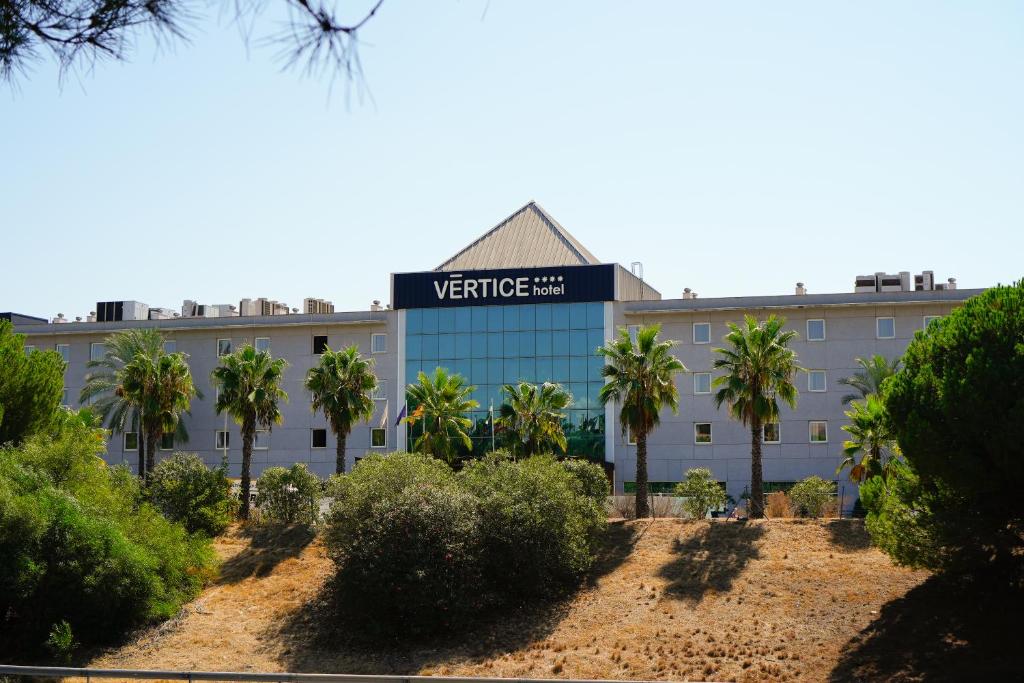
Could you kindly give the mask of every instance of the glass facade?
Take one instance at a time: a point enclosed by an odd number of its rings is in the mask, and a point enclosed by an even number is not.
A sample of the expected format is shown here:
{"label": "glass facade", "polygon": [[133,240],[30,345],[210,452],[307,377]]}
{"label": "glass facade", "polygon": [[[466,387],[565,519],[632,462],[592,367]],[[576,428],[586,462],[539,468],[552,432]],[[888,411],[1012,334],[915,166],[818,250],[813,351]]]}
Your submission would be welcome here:
{"label": "glass facade", "polygon": [[474,420],[474,455],[490,449],[490,426],[487,421],[489,407],[493,404],[496,415],[503,401],[502,385],[524,381],[538,384],[547,381],[560,383],[574,398],[565,423],[570,454],[604,461],[604,410],[598,398],[604,359],[596,354],[596,349],[604,344],[604,303],[594,303],[542,304],[416,309],[406,310],[405,355],[405,383],[415,382],[419,371],[432,372],[437,366],[461,375],[475,388],[472,396],[480,405],[470,417]]}

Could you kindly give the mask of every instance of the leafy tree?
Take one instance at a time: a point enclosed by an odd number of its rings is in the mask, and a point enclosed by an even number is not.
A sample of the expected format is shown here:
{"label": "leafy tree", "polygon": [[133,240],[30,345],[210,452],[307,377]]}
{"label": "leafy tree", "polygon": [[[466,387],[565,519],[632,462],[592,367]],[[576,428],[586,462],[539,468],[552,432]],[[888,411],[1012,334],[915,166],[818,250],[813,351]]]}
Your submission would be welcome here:
{"label": "leafy tree", "polygon": [[187,437],[180,415],[189,411],[191,400],[197,393],[184,353],[162,354],[154,358],[148,355],[138,355],[123,368],[123,383],[120,388],[126,396],[130,396],[140,407],[140,422],[145,438],[145,450],[146,454],[144,477],[149,480],[155,467],[156,447],[164,434],[183,434]]}
{"label": "leafy tree", "polygon": [[[836,470],[837,474],[846,467],[850,467],[850,480],[861,484],[868,478],[878,475],[884,475],[890,458],[899,454],[899,449],[886,412],[884,402],[877,394],[869,394],[864,402],[854,401],[845,413],[851,424],[841,426],[851,437],[843,443],[845,458]],[[857,463],[858,453],[861,457]]]}
{"label": "leafy tree", "polygon": [[687,471],[683,480],[676,485],[674,495],[684,497],[683,508],[691,518],[699,520],[706,518],[710,511],[721,507],[727,500],[725,492],[720,484],[714,478],[710,468],[692,468]]}
{"label": "leafy tree", "polygon": [[866,399],[870,396],[880,394],[884,381],[895,374],[899,369],[901,362],[899,358],[890,361],[880,354],[876,354],[869,359],[857,358],[856,363],[863,369],[849,377],[839,379],[838,383],[854,388],[859,393],[851,393],[843,396],[842,403],[847,404],[859,399]]}
{"label": "leafy tree", "polygon": [[195,453],[175,453],[172,457],[161,462],[153,470],[147,493],[149,500],[170,520],[182,523],[190,533],[202,532],[210,536],[216,536],[228,526],[232,518],[233,506],[230,494],[230,484],[223,466],[210,469]]}
{"label": "leafy tree", "polygon": [[793,377],[798,368],[795,352],[788,346],[797,333],[784,330],[785,319],[771,314],[762,324],[748,314],[743,325],[729,323],[730,332],[725,338],[728,347],[713,349],[717,356],[712,367],[725,373],[714,380],[714,386],[720,387],[715,396],[716,406],[727,405],[731,417],[750,427],[751,441],[751,486],[750,515],[755,518],[764,517],[764,499],[762,465],[762,424],[779,421],[779,398],[793,409],[797,404],[797,391],[793,383]]}
{"label": "leafy tree", "polygon": [[607,379],[599,394],[602,404],[617,402],[620,408],[620,423],[623,434],[631,433],[636,443],[636,517],[641,518],[649,516],[647,461],[647,436],[660,422],[660,411],[667,407],[674,413],[678,411],[679,397],[674,378],[677,373],[686,371],[685,367],[670,351],[677,341],[658,341],[660,325],[640,327],[634,343],[625,327],[620,329],[617,338],[609,341],[597,351],[607,360],[601,374]]}
{"label": "leafy tree", "polygon": [[371,420],[375,407],[372,394],[379,384],[373,370],[375,359],[362,358],[357,345],[336,352],[326,347],[320,358],[319,366],[309,369],[305,381],[305,388],[312,393],[312,411],[323,411],[336,437],[336,473],[345,473],[345,453],[347,438],[356,422]]}
{"label": "leafy tree", "polygon": [[450,464],[455,460],[456,442],[471,450],[472,442],[467,430],[473,426],[472,420],[465,415],[478,406],[478,402],[468,397],[476,387],[465,385],[463,378],[457,374],[449,374],[439,366],[431,376],[419,371],[417,383],[408,385],[407,392],[409,402],[413,407],[412,413],[402,420],[412,427],[421,422],[421,435],[414,440],[414,450],[435,456]]}
{"label": "leafy tree", "polygon": [[315,525],[320,515],[320,502],[322,491],[321,480],[314,474],[310,472],[304,463],[293,463],[290,468],[278,467],[266,468],[257,481],[257,493],[256,504],[261,513],[261,521],[283,524],[298,524]]}
{"label": "leafy tree", "polygon": [[281,358],[273,358],[268,351],[257,351],[250,345],[246,344],[233,353],[223,357],[220,364],[211,374],[211,381],[220,389],[215,407],[217,415],[226,412],[240,425],[243,444],[242,452],[240,517],[245,520],[249,518],[251,481],[251,458],[256,429],[262,427],[270,430],[274,424],[280,424],[282,420],[279,404],[282,400],[287,401],[288,396],[281,386],[287,362]]}
{"label": "leafy tree", "polygon": [[[45,52],[57,60],[62,72],[77,65],[89,66],[102,59],[126,60],[130,55],[135,37],[147,30],[157,43],[187,40],[187,28],[195,22],[195,7],[180,0],[0,0],[0,80],[12,80],[16,72],[26,73],[29,63]],[[358,21],[342,22],[334,6],[313,0],[283,0],[291,22],[269,39],[283,47],[281,55],[286,66],[297,66],[312,74],[326,67],[351,78],[361,73],[357,50],[357,32],[380,10],[383,0],[367,0],[365,12]],[[244,3],[228,6],[247,33],[266,5],[262,3]]]}
{"label": "leafy tree", "polygon": [[835,496],[836,488],[835,482],[824,480],[816,476],[810,476],[795,484],[790,490],[788,495],[794,510],[806,516],[816,518],[822,516],[826,506]]}
{"label": "leafy tree", "polygon": [[1018,499],[1024,487],[1024,439],[1020,438],[1024,417],[1024,280],[1011,285],[992,288],[971,299],[915,336],[903,357],[904,367],[886,383],[885,402],[899,446],[908,465],[906,480],[883,486],[894,505],[910,511],[906,517],[916,521],[913,533],[933,544],[931,548],[902,556],[901,562],[944,570],[958,565],[1019,566],[1024,548],[1024,513]]}
{"label": "leafy tree", "polygon": [[528,382],[522,382],[517,385],[508,384],[503,387],[506,399],[500,408],[500,416],[497,421],[507,435],[506,441],[511,452],[518,457],[526,457],[542,453],[566,452],[567,444],[562,422],[566,416],[563,412],[572,402],[573,398],[561,385],[546,382],[539,386]]}
{"label": "leafy tree", "polygon": [[8,321],[0,320],[0,444],[11,442],[18,443],[31,434],[47,429],[58,412],[62,397],[65,363],[56,351],[34,351],[26,355],[24,344],[24,335],[13,333],[13,325]]}

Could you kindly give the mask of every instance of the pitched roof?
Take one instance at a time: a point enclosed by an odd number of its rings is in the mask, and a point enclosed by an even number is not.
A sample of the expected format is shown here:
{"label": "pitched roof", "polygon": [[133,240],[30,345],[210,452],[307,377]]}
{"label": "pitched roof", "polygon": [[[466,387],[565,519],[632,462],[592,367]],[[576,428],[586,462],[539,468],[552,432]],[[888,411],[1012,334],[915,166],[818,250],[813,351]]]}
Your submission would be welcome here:
{"label": "pitched roof", "polygon": [[598,264],[599,260],[534,201],[531,201],[435,269],[439,271]]}

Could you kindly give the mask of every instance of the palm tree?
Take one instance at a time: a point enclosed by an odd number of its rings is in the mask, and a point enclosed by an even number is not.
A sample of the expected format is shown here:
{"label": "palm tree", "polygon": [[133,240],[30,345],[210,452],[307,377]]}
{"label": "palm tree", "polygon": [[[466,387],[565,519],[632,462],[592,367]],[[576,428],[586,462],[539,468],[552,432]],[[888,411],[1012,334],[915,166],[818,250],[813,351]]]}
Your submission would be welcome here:
{"label": "palm tree", "polygon": [[526,457],[540,453],[553,453],[557,447],[561,452],[566,452],[567,444],[562,422],[566,415],[560,411],[565,410],[574,399],[561,385],[547,382],[539,386],[528,382],[521,382],[517,385],[508,384],[503,387],[507,400],[500,406],[500,416],[496,422],[509,433],[510,450],[516,455]]}
{"label": "palm tree", "polygon": [[472,449],[472,440],[467,432],[474,424],[465,414],[479,406],[478,402],[468,397],[476,388],[466,385],[461,375],[448,373],[438,366],[431,377],[422,371],[418,373],[417,382],[408,386],[407,393],[410,403],[416,407],[403,421],[412,426],[422,421],[422,433],[414,442],[414,450],[442,459],[451,464],[455,457],[455,441],[461,442],[467,449]]}
{"label": "palm tree", "polygon": [[675,374],[686,371],[685,365],[669,352],[677,341],[658,341],[660,325],[642,326],[637,333],[635,344],[626,328],[620,328],[617,338],[609,341],[596,352],[607,360],[601,372],[607,381],[598,394],[602,403],[618,402],[620,406],[620,423],[623,434],[632,434],[636,444],[636,514],[638,518],[649,517],[647,461],[647,435],[660,423],[660,411],[667,406],[674,413],[678,411],[679,395],[674,379]]}
{"label": "palm tree", "polygon": [[[852,481],[860,483],[876,475],[885,476],[891,457],[899,455],[899,448],[889,422],[884,402],[877,394],[869,394],[864,402],[854,401],[851,409],[844,414],[850,419],[850,424],[841,427],[852,437],[843,443],[845,458],[836,470],[837,474],[846,467],[850,467],[850,477]],[[856,459],[858,453],[862,455],[859,464]]]}
{"label": "palm tree", "polygon": [[270,430],[274,424],[281,424],[282,417],[279,407],[279,401],[288,399],[288,395],[281,387],[284,370],[288,364],[283,358],[272,358],[268,351],[257,351],[250,345],[246,344],[233,353],[223,357],[220,365],[211,372],[211,380],[219,391],[215,407],[217,415],[227,412],[241,428],[243,460],[241,474],[241,502],[240,517],[248,520],[251,483],[251,458],[256,429],[262,427]]}
{"label": "palm tree", "polygon": [[373,370],[375,359],[362,358],[357,345],[336,352],[327,347],[322,355],[318,366],[308,370],[304,387],[312,393],[312,412],[323,411],[336,437],[336,472],[340,474],[345,471],[345,453],[347,437],[357,422],[371,420],[376,405],[371,395],[379,385]]}
{"label": "palm tree", "polygon": [[141,353],[123,368],[123,382],[118,391],[125,396],[133,397],[140,409],[140,427],[145,436],[145,477],[149,480],[155,467],[155,451],[163,434],[173,434],[184,429],[181,419],[181,414],[189,411],[191,400],[197,393],[184,353],[165,354],[161,352],[156,358]]}
{"label": "palm tree", "polygon": [[751,429],[751,504],[750,515],[756,519],[764,516],[764,499],[762,465],[762,428],[765,423],[777,422],[779,414],[779,398],[794,409],[797,402],[797,390],[793,383],[793,374],[800,369],[796,362],[796,354],[787,346],[796,335],[794,331],[783,331],[784,319],[771,314],[762,324],[748,314],[743,327],[729,322],[730,333],[724,338],[729,348],[717,348],[712,351],[718,355],[713,364],[714,369],[725,371],[723,375],[716,377],[713,384],[720,388],[714,397],[717,408],[727,403],[729,415]]}
{"label": "palm tree", "polygon": [[898,371],[901,364],[901,359],[897,358],[890,361],[880,354],[876,354],[869,359],[857,358],[856,362],[863,370],[849,377],[839,379],[837,383],[852,387],[857,390],[857,394],[847,394],[842,397],[842,403],[846,405],[857,399],[864,399],[873,394],[880,394],[883,382]]}
{"label": "palm tree", "polygon": [[[86,375],[85,384],[80,392],[79,401],[83,404],[91,404],[91,409],[112,433],[136,432],[138,436],[138,475],[143,478],[146,473],[146,438],[144,433],[142,407],[143,396],[134,394],[125,390],[125,367],[141,356],[155,363],[164,353],[164,337],[156,328],[128,329],[109,336],[104,340],[105,353],[101,358],[89,361],[86,366],[95,370]],[[187,441],[188,436],[182,421],[177,421],[176,437],[182,441]],[[202,396],[198,391],[194,395]],[[183,359],[188,357],[181,353]]]}

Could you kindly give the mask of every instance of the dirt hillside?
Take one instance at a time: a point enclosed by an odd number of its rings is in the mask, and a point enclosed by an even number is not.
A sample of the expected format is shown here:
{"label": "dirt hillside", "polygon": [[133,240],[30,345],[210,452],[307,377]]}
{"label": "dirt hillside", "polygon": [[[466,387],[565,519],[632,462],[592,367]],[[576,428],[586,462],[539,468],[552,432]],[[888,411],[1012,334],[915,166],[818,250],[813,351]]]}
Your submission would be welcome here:
{"label": "dirt hillside", "polygon": [[99,656],[89,664],[96,667],[474,675],[478,676],[700,680],[823,680],[871,675],[865,670],[834,674],[850,643],[867,631],[883,606],[924,582],[928,574],[898,568],[871,546],[859,521],[808,522],[777,520],[753,523],[656,521],[614,523],[593,578],[575,597],[553,606],[505,611],[490,618],[472,632],[442,643],[396,644],[368,651],[365,646],[350,645],[328,613],[325,584],[333,569],[320,544],[303,530],[251,531],[237,528],[216,542],[224,562],[220,580],[186,608],[179,618],[145,633],[126,646]]}

